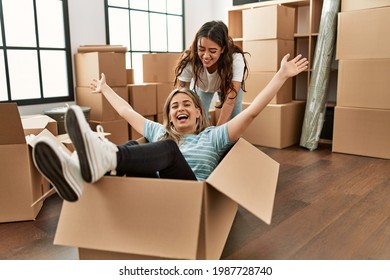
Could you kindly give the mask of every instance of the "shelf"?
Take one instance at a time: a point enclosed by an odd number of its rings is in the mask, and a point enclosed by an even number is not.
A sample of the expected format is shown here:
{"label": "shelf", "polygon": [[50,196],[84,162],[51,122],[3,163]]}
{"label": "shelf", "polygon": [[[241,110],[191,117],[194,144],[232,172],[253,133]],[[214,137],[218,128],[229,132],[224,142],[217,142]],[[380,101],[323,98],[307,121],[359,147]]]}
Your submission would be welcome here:
{"label": "shelf", "polygon": [[265,6],[276,5],[283,5],[296,7],[310,5],[310,0],[275,0],[271,1],[268,1],[251,3],[240,5],[233,6],[233,7],[228,10],[234,11],[232,10],[240,10],[256,8]]}

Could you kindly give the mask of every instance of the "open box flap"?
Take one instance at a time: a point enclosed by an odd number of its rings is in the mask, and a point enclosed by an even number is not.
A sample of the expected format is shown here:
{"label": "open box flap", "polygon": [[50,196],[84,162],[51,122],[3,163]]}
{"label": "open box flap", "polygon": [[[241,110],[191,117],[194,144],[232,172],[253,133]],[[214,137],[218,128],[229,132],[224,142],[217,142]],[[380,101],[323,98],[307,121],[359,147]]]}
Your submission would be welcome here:
{"label": "open box flap", "polygon": [[274,200],[276,189],[279,170],[279,164],[261,151],[245,140],[241,137],[214,171],[207,180],[209,184],[232,199],[259,218],[270,225],[272,216]]}
{"label": "open box flap", "polygon": [[64,202],[60,217],[54,242],[55,244],[100,250],[132,254],[153,256],[178,259],[196,259],[198,243],[198,236],[202,207],[202,200],[204,183],[193,181],[171,180],[106,176],[94,184],[86,184],[81,199],[75,203]]}
{"label": "open box flap", "polygon": [[17,104],[15,103],[0,103],[0,132],[1,130],[0,139],[0,145],[13,144],[25,144],[26,142],[25,137]]}
{"label": "open box flap", "polygon": [[48,116],[44,115],[24,115],[26,116],[21,116],[21,120],[25,135],[34,134],[34,135],[38,134],[45,128],[49,130],[55,135],[57,134],[57,124],[56,120],[53,119]]}

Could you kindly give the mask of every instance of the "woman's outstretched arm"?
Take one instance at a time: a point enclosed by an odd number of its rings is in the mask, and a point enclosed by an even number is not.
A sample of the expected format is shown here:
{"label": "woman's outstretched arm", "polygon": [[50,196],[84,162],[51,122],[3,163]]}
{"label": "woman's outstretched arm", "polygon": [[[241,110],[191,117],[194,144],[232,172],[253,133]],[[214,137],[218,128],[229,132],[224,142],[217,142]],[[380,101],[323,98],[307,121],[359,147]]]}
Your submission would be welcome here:
{"label": "woman's outstretched arm", "polygon": [[296,75],[307,69],[308,65],[307,59],[299,55],[289,61],[288,60],[291,55],[287,54],[283,58],[281,62],[281,67],[264,89],[260,92],[247,108],[240,113],[234,118],[228,122],[228,130],[229,138],[232,142],[238,140],[253,120],[263,110],[276,94],[283,85],[287,79]]}
{"label": "woman's outstretched arm", "polygon": [[132,108],[130,104],[116,93],[106,82],[104,73],[102,73],[100,80],[95,79],[91,82],[90,87],[94,93],[102,93],[108,101],[118,113],[121,117],[125,119],[136,131],[142,135],[144,135],[144,125],[146,118],[141,115]]}

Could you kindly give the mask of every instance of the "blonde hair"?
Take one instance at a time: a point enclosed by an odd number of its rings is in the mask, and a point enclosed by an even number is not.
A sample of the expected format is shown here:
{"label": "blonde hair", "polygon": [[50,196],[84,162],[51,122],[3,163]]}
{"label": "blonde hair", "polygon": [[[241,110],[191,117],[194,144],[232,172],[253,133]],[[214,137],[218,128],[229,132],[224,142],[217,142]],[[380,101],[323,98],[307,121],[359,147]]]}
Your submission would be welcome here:
{"label": "blonde hair", "polygon": [[189,96],[193,102],[195,107],[200,110],[200,116],[197,120],[195,131],[195,134],[199,134],[201,132],[209,126],[209,120],[200,99],[196,93],[186,88],[176,88],[170,93],[165,102],[163,110],[163,125],[167,132],[165,135],[160,138],[160,140],[173,139],[179,145],[183,135],[179,134],[176,130],[173,124],[170,120],[170,105],[172,100],[175,95],[179,93],[183,93]]}

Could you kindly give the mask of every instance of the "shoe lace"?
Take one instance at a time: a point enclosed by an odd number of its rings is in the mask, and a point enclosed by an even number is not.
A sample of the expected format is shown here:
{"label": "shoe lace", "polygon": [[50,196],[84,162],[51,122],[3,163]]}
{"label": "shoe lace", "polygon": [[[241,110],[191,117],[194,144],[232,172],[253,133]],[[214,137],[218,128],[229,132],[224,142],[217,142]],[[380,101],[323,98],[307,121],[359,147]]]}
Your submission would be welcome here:
{"label": "shoe lace", "polygon": [[[115,152],[115,154],[118,150],[118,147],[113,143],[109,141],[110,140],[105,137],[108,134],[104,132],[103,126],[97,124],[96,131],[97,136],[105,145],[102,146],[102,148],[109,152],[108,154]],[[111,167],[112,167],[112,170],[114,170],[116,165],[116,157],[114,158],[107,158]]]}

